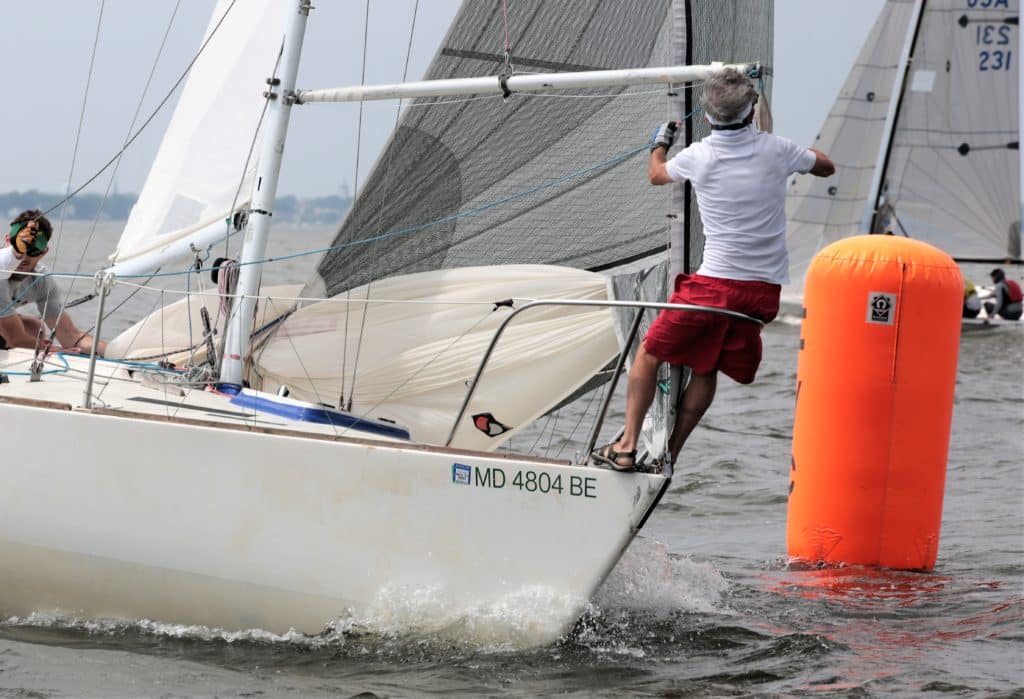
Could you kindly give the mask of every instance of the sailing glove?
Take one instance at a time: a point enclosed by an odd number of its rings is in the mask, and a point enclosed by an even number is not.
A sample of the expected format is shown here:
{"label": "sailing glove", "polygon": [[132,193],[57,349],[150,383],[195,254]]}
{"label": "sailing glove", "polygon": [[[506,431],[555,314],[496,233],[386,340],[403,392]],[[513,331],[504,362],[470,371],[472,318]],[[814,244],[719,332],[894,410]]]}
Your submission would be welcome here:
{"label": "sailing glove", "polygon": [[664,147],[667,151],[673,144],[678,126],[678,122],[674,121],[669,121],[659,126],[653,134],[651,148],[651,152],[660,147]]}

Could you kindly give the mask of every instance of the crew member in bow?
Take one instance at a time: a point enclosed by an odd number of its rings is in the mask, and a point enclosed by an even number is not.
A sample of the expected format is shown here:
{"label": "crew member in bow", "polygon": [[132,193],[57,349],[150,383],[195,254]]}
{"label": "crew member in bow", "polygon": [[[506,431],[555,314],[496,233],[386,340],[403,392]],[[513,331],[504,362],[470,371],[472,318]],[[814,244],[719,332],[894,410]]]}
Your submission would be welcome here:
{"label": "crew member in bow", "polygon": [[[665,123],[656,131],[648,163],[648,178],[653,186],[690,181],[696,194],[705,236],[702,264],[695,274],[678,274],[670,302],[728,309],[768,322],[777,315],[782,284],[788,282],[788,259],[785,234],[786,221],[784,209],[787,179],[797,172],[828,178],[836,169],[826,154],[756,129],[753,122],[758,94],[750,80],[736,69],[726,69],[704,82],[702,104],[712,134],[667,158],[680,122]],[[762,354],[759,324],[709,312],[662,311],[639,347],[629,374],[625,426],[621,438],[594,451],[593,460],[620,471],[633,471],[642,422],[655,394],[657,369],[662,362],[691,367],[692,377],[686,388],[669,443],[669,458],[674,462],[682,446],[714,399],[719,371],[744,385],[753,382]]]}

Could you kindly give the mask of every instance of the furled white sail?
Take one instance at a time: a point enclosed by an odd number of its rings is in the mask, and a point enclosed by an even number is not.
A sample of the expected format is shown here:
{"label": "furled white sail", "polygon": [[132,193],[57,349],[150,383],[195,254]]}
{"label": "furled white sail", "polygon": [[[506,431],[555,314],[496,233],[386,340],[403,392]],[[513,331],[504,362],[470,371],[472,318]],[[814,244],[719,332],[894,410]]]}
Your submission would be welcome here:
{"label": "furled white sail", "polygon": [[[443,445],[489,342],[511,309],[492,306],[495,301],[512,298],[607,299],[605,278],[598,274],[561,267],[541,265],[510,265],[439,270],[394,277],[363,286],[302,308],[290,316],[254,356],[253,384],[271,392],[286,385],[292,398],[334,405],[353,396],[352,413],[393,420],[410,430],[413,441]],[[500,338],[452,443],[463,448],[493,449],[581,386],[618,354],[611,312],[606,308],[543,306],[520,313]],[[494,422],[470,418],[489,414]],[[368,298],[392,303],[359,303]],[[490,435],[484,432],[487,424],[495,425]]]}
{"label": "furled white sail", "polygon": [[[221,311],[221,296],[214,290],[191,294],[155,311],[109,341],[105,356],[109,358],[145,361],[164,360],[179,366],[188,363],[200,363],[206,360],[207,354],[201,310],[206,310],[215,334],[214,344],[219,343],[219,333],[224,321]],[[258,300],[254,327],[257,335],[295,307],[295,299],[301,291],[301,285],[268,286],[262,290],[264,297]]]}
{"label": "furled white sail", "polygon": [[892,99],[900,54],[905,42],[913,8],[913,0],[890,0],[883,7],[814,143],[814,147],[828,154],[836,165],[836,174],[830,178],[798,177],[793,180],[787,198],[787,240],[790,258],[790,283],[783,292],[788,296],[799,297],[808,265],[818,251],[831,242],[862,232],[860,224],[866,207],[878,154],[882,142],[887,113]]}
{"label": "furled white sail", "polygon": [[929,0],[925,6],[892,140],[890,156],[885,173],[884,203],[896,216],[884,228],[929,242],[960,259],[1020,257],[1019,141],[1018,102],[1018,0],[993,0],[989,2],[965,2],[961,0]]}
{"label": "furled white sail", "polygon": [[204,47],[193,66],[142,191],[111,260],[118,271],[142,272],[159,266],[164,256],[173,257],[188,251],[187,241],[196,235],[202,237],[202,246],[226,234],[225,220],[234,212],[248,206],[255,161],[244,167],[260,121],[267,78],[274,74],[283,25],[280,18],[287,4],[274,0],[247,0],[243,3],[219,0],[204,38]]}

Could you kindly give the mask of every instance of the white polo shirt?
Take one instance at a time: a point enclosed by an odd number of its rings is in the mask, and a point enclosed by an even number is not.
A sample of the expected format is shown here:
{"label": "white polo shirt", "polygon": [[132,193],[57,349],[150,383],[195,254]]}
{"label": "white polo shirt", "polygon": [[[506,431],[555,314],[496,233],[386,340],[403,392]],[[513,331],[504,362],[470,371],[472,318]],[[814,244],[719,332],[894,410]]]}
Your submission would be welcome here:
{"label": "white polo shirt", "polygon": [[807,173],[813,166],[817,158],[813,152],[786,139],[758,131],[751,125],[741,129],[713,131],[707,138],[692,144],[669,160],[665,166],[669,177],[678,182],[689,179],[693,183],[704,229],[705,245],[699,274],[726,279],[762,281],[783,285],[789,281],[789,268],[785,237],[785,197],[788,178],[796,172]]}

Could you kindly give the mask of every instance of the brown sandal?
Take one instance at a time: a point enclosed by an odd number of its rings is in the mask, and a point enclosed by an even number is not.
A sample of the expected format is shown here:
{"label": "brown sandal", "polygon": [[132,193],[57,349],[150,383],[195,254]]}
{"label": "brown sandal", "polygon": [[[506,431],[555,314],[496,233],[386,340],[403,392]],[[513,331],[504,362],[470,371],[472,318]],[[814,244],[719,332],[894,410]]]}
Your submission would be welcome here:
{"label": "brown sandal", "polygon": [[[623,473],[629,473],[635,471],[636,450],[628,451],[615,451],[615,443],[609,443],[591,452],[591,459],[598,464],[605,466],[615,471]],[[619,459],[628,459],[630,463],[626,464],[620,463]]]}

